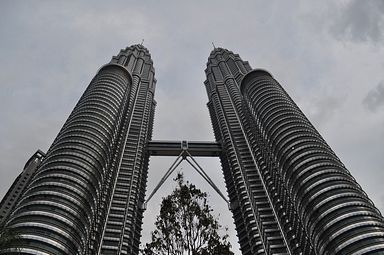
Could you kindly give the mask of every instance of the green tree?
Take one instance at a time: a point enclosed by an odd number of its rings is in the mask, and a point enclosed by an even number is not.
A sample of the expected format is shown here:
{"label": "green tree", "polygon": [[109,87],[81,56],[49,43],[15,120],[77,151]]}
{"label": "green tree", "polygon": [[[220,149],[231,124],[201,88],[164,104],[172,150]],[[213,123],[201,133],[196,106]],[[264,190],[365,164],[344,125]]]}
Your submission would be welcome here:
{"label": "green tree", "polygon": [[207,202],[207,194],[199,189],[194,185],[188,182],[184,183],[183,174],[179,174],[175,180],[178,184],[172,194],[164,198],[161,205],[160,213],[155,223],[156,229],[152,233],[152,238],[151,242],[146,244],[141,253],[145,255],[186,255],[213,255],[234,255],[230,250],[231,244],[227,241],[228,237],[227,234],[222,237],[217,233],[221,227],[218,222],[211,213],[212,209]]}

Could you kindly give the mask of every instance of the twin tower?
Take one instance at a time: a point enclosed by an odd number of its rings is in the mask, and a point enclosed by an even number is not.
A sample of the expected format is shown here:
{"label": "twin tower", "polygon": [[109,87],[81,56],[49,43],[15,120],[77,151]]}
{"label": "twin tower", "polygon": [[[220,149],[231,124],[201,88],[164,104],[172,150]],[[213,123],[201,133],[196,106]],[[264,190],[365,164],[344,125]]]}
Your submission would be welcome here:
{"label": "twin tower", "polygon": [[[218,146],[212,155],[220,157],[228,194],[242,254],[246,255],[267,254],[341,254],[384,254],[384,220],[381,214],[325,141],[273,76],[265,70],[253,69],[236,54],[221,48],[214,48],[208,59],[205,85],[209,99],[208,107],[217,143],[194,144],[196,155],[207,155],[214,144]],[[1,254],[138,254],[140,241],[149,156],[183,148],[183,144],[154,142],[151,138],[156,103],[154,99],[156,80],[151,56],[146,48],[140,45],[134,45],[123,50],[99,70],[82,96],[46,154],[35,160],[34,171],[28,174],[18,196],[11,189],[4,199],[13,194],[15,201],[3,218],[5,225],[20,235]]]}

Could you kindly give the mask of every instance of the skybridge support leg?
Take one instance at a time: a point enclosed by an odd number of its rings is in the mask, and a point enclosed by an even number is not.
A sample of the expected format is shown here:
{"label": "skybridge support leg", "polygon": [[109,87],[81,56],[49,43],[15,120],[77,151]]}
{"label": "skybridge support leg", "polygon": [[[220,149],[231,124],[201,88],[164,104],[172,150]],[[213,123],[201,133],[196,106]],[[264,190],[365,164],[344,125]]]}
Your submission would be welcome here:
{"label": "skybridge support leg", "polygon": [[154,195],[174,171],[180,164],[183,160],[186,160],[199,174],[218,194],[227,204],[230,211],[232,211],[232,207],[231,204],[212,180],[204,170],[198,163],[191,154],[188,149],[188,144],[185,140],[181,144],[182,150],[178,157],[176,159],[164,175],[151,193],[146,201],[141,205],[141,209],[144,210],[147,208],[147,204]]}

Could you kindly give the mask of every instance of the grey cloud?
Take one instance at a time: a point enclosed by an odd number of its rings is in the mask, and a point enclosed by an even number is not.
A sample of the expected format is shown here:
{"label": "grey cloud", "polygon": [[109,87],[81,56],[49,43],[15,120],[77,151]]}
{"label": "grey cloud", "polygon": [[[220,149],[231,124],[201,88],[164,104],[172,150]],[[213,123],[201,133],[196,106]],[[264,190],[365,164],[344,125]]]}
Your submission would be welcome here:
{"label": "grey cloud", "polygon": [[342,104],[342,100],[340,98],[332,96],[326,96],[328,97],[317,98],[313,103],[309,113],[312,121],[319,126],[320,126],[325,123],[327,123],[341,105]]}
{"label": "grey cloud", "polygon": [[384,80],[383,80],[374,88],[370,91],[368,93],[364,99],[363,102],[364,106],[369,110],[373,112],[375,112],[379,109],[384,106]]}
{"label": "grey cloud", "polygon": [[369,41],[377,42],[382,40],[384,35],[384,1],[380,0],[361,1],[357,0],[348,1],[342,8],[336,10],[337,13],[330,27],[330,31],[336,38],[349,40],[358,42]]}

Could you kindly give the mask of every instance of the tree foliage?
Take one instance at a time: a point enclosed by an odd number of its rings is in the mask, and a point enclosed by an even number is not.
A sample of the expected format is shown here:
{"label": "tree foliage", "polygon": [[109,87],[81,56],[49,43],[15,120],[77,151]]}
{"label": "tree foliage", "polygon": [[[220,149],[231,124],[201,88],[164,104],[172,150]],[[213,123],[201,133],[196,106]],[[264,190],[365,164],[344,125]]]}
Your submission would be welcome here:
{"label": "tree foliage", "polygon": [[20,239],[19,235],[9,228],[7,227],[3,224],[1,224],[0,227],[0,251],[1,251],[6,248],[11,243],[20,241]]}
{"label": "tree foliage", "polygon": [[146,244],[142,252],[145,255],[158,255],[162,254],[173,255],[206,255],[211,254],[230,255],[234,254],[230,250],[231,244],[227,241],[228,235],[220,236],[217,231],[221,228],[218,222],[211,213],[212,209],[207,202],[207,194],[199,189],[194,185],[188,182],[184,182],[182,173],[176,177],[177,186],[171,195],[164,198],[161,204],[160,214],[155,222],[156,230],[152,232],[152,238],[151,242]]}

